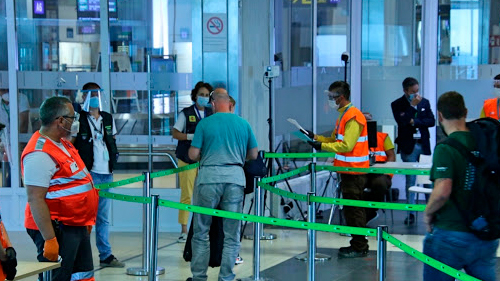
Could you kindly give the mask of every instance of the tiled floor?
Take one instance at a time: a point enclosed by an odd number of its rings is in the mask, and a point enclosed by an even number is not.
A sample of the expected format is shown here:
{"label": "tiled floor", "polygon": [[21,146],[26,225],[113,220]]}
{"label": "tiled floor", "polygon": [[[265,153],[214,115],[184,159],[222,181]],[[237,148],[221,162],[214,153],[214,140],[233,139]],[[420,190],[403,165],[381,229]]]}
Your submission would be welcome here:
{"label": "tiled floor", "polygon": [[[304,281],[302,275],[293,275],[294,279],[276,274],[276,270],[288,272],[287,268],[304,272],[306,268],[306,263],[292,261],[284,262],[305,251],[306,251],[306,231],[287,229],[266,229],[266,232],[277,234],[279,239],[261,242],[261,270],[264,274],[272,274],[276,280]],[[147,280],[147,277],[127,276],[125,272],[127,267],[142,267],[142,238],[140,233],[119,233],[113,232],[110,237],[114,255],[119,259],[126,262],[126,268],[98,268],[97,250],[93,242],[94,263],[96,267],[95,276],[97,280],[114,281],[131,280]],[[183,260],[182,255],[184,245],[176,242],[178,233],[161,233],[159,239],[158,265],[166,268],[166,274],[159,276],[157,280],[183,281],[190,276],[189,264]],[[337,261],[336,253],[339,247],[348,245],[349,237],[341,236],[337,234],[319,232],[317,236],[318,251],[333,255],[334,260],[327,264],[318,264],[318,268],[327,266],[336,267],[342,267],[344,263],[351,264],[350,260]],[[394,271],[401,267],[403,262],[406,276],[412,275],[412,280],[421,280],[421,264],[405,254],[389,243],[387,250],[398,254],[392,254],[393,260],[389,259],[388,271]],[[10,237],[18,253],[19,260],[35,261],[35,247],[26,233],[22,232],[11,232]],[[244,263],[235,267],[237,278],[251,277],[253,271],[252,266],[253,240],[242,240],[241,254],[244,259]],[[316,275],[316,280],[365,280],[366,273],[362,271],[351,270],[348,275],[344,275],[337,279],[333,279],[329,274]],[[421,252],[423,236],[410,234],[394,234],[399,239]],[[371,251],[368,257],[362,262],[373,270],[376,265],[375,251],[377,247],[375,237],[369,237],[369,244]],[[407,232],[417,232],[421,225],[407,227],[402,224],[403,214],[395,212],[394,231],[407,229]],[[209,268],[209,280],[217,280],[218,268]],[[377,223],[387,223],[391,226],[390,215],[385,220],[382,214]],[[390,280],[410,280],[404,278],[400,279],[394,278]],[[378,280],[371,276],[369,280]],[[25,280],[37,280],[35,278]]]}

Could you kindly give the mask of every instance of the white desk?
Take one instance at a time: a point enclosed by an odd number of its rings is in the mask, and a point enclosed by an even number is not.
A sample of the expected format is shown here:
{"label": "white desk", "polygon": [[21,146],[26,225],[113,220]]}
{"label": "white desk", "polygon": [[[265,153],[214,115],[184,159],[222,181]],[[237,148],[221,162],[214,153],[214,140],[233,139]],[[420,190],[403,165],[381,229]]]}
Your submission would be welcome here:
{"label": "white desk", "polygon": [[384,163],[377,163],[370,167],[377,168],[383,168],[402,169],[411,169],[426,170],[430,170],[433,164],[429,163],[409,162],[388,162]]}

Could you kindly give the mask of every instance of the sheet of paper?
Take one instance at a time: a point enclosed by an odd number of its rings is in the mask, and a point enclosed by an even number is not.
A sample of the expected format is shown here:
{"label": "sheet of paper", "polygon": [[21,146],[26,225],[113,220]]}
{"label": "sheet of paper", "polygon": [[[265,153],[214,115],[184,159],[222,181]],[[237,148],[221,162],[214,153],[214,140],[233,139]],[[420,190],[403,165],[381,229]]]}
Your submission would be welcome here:
{"label": "sheet of paper", "polygon": [[300,130],[306,131],[305,130],[295,119],[289,118],[286,120],[295,126]]}
{"label": "sheet of paper", "polygon": [[293,131],[292,134],[298,138],[306,142],[309,141],[314,141],[312,140],[308,137],[299,131]]}

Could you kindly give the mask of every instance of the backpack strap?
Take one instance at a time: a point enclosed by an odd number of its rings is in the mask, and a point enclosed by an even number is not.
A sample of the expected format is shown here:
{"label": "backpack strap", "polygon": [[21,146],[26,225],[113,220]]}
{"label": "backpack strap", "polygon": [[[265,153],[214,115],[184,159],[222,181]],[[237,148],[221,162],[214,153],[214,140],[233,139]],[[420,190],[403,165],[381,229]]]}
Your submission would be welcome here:
{"label": "backpack strap", "polygon": [[[477,157],[464,145],[460,142],[455,139],[449,137],[439,144],[444,144],[448,145],[456,150],[462,155],[466,158],[467,162],[469,162],[473,164],[478,163],[478,157]],[[469,224],[469,219],[467,213],[467,211],[462,208],[455,197],[450,196],[451,201],[456,207],[466,224]]]}

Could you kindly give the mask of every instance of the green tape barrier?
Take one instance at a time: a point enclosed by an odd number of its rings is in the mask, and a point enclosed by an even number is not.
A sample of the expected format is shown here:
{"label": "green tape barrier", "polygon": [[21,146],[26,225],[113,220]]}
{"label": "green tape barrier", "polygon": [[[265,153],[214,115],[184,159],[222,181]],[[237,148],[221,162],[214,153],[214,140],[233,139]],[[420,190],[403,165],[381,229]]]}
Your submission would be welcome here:
{"label": "green tape barrier", "polygon": [[[336,205],[340,205],[349,206],[370,208],[385,209],[399,210],[406,211],[424,211],[426,206],[427,205],[415,204],[392,203],[380,202],[366,201],[354,200],[335,198],[315,196],[311,196],[310,200],[313,202],[320,203]],[[307,202],[307,195],[299,194],[286,191],[266,184],[261,181],[258,185],[266,190],[278,195],[297,200]]]}
{"label": "green tape barrier", "polygon": [[402,250],[406,253],[415,258],[435,268],[440,271],[445,273],[459,280],[468,281],[480,281],[480,279],[473,277],[451,267],[428,256],[412,248],[396,238],[385,232],[383,232],[383,239],[384,239],[397,247]]}
{"label": "green tape barrier", "polygon": [[[309,229],[319,231],[335,233],[348,233],[356,235],[362,235],[375,237],[378,234],[376,229],[353,227],[316,223],[302,222],[282,219],[263,217],[247,214],[231,212],[184,204],[167,200],[159,199],[159,206],[160,206],[197,213],[225,218],[285,227],[309,230]],[[436,260],[429,257],[407,245],[396,238],[383,231],[383,238],[387,241],[399,248],[408,254],[425,263],[447,274],[460,280],[469,281],[481,281]],[[100,196],[107,198],[128,202],[144,204],[151,203],[151,199],[146,197],[118,194],[104,191],[100,191]]]}
{"label": "green tape barrier", "polygon": [[316,169],[317,171],[321,171],[325,170],[337,172],[360,172],[367,173],[388,174],[392,174],[415,175],[429,175],[430,173],[429,169],[420,169],[386,168],[377,168],[373,167],[367,168],[355,168],[349,167],[327,166],[317,166]]}
{"label": "green tape barrier", "polygon": [[[310,229],[320,231],[336,233],[349,233],[357,235],[376,236],[376,229],[353,227],[333,225],[318,223],[312,223],[265,217],[261,217],[253,215],[231,212],[184,204],[176,202],[159,199],[159,205],[162,206],[197,213],[225,218],[261,223],[271,225],[302,229]],[[150,203],[152,199],[143,197],[117,194],[104,191],[100,191],[100,196],[107,198],[128,202],[141,203]]]}
{"label": "green tape barrier", "polygon": [[198,162],[183,167],[166,170],[153,173],[150,174],[151,179],[156,178],[166,176],[177,173],[192,169],[200,167]]}
{"label": "green tape barrier", "polygon": [[309,167],[307,165],[300,168],[284,173],[279,175],[268,177],[262,179],[262,182],[267,183],[273,182],[291,177],[299,174],[303,172],[309,171]]}
{"label": "green tape barrier", "polygon": [[151,203],[151,198],[138,196],[126,195],[113,193],[101,190],[99,193],[100,196],[103,197],[127,202],[138,203],[146,204]]}
{"label": "green tape barrier", "polygon": [[328,152],[307,153],[266,153],[268,152],[264,153],[264,158],[313,158],[315,157],[319,158],[323,158],[334,157],[336,153]]}
{"label": "green tape barrier", "polygon": [[127,179],[109,183],[105,183],[96,185],[95,188],[98,189],[102,190],[106,189],[113,188],[130,184],[138,182],[144,181],[145,178],[144,175],[140,175],[132,178]]}

